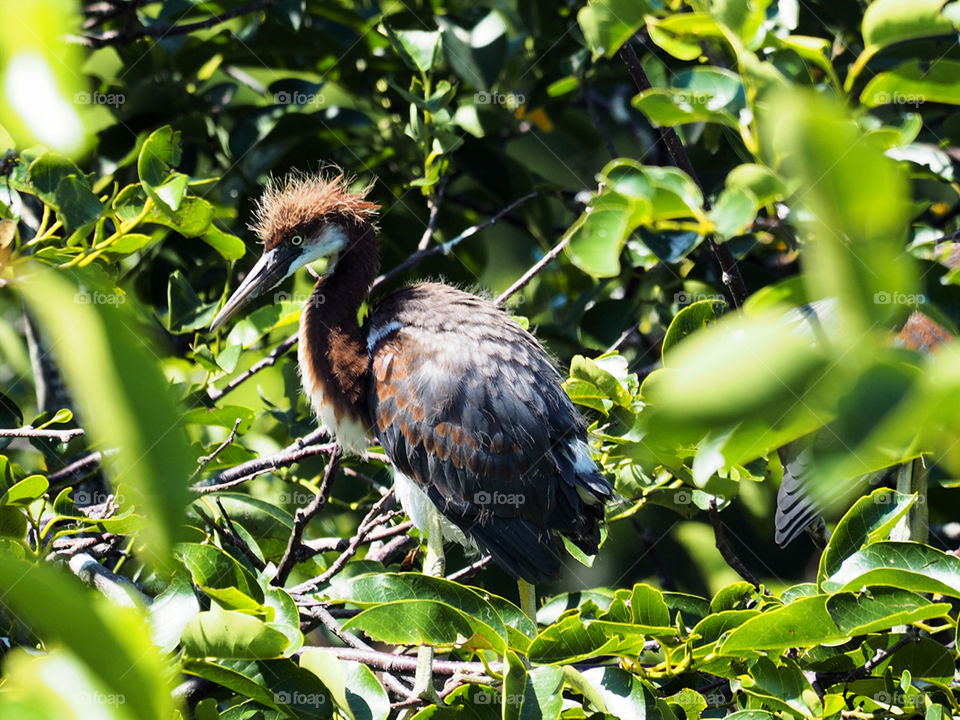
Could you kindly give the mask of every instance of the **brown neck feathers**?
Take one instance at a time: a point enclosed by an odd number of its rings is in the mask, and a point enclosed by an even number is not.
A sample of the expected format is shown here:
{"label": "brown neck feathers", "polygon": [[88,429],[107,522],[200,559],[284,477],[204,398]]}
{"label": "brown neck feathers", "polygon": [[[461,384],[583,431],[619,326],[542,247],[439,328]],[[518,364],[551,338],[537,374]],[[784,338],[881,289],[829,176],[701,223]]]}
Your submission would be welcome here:
{"label": "brown neck feathers", "polygon": [[357,316],[360,306],[366,297],[378,270],[378,257],[375,230],[371,224],[360,221],[347,226],[348,245],[340,254],[334,267],[318,282],[301,318],[301,342],[306,342],[306,357],[315,379],[322,385],[327,401],[332,403],[338,422],[345,414],[370,426],[366,408],[368,361],[366,340],[358,324]]}

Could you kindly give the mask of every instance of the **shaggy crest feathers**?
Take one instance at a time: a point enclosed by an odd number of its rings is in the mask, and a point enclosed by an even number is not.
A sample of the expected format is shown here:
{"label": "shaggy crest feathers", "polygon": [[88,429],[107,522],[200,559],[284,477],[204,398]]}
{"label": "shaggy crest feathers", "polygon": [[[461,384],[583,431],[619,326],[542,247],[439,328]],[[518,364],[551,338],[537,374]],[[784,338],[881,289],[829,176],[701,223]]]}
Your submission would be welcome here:
{"label": "shaggy crest feathers", "polygon": [[271,249],[299,227],[326,216],[338,215],[356,222],[367,221],[381,206],[365,199],[373,185],[368,186],[357,192],[349,192],[350,179],[341,172],[330,176],[294,172],[279,180],[271,179],[257,203],[254,213],[255,219],[250,228],[260,239],[267,249]]}

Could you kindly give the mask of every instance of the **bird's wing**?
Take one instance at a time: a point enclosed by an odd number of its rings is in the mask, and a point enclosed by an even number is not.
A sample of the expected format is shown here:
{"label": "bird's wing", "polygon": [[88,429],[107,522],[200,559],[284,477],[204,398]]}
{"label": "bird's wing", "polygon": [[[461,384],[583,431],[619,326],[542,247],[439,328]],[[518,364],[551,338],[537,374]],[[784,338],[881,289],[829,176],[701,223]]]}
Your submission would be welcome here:
{"label": "bird's wing", "polygon": [[[395,467],[420,485],[442,513],[493,553],[511,532],[521,543],[552,540],[554,530],[595,552],[602,504],[613,492],[586,452],[586,426],[561,388],[559,375],[535,339],[487,301],[443,285],[425,284],[408,287],[388,297],[373,313],[367,326],[371,363],[370,411],[378,438]],[[510,556],[532,549],[520,546],[501,552]]]}

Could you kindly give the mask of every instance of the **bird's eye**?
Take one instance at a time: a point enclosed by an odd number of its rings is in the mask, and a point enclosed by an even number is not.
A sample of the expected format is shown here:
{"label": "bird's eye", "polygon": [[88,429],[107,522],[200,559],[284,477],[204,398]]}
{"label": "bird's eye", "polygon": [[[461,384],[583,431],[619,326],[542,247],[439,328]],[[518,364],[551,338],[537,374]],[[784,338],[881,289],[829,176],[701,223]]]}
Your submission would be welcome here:
{"label": "bird's eye", "polygon": [[301,245],[303,241],[302,235],[295,235],[290,238],[290,243],[295,246]]}

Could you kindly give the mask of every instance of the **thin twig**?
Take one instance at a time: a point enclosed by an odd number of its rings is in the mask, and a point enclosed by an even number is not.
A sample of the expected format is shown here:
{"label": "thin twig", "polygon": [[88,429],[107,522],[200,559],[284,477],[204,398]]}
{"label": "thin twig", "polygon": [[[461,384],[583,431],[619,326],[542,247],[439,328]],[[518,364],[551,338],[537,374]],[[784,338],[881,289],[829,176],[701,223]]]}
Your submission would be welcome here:
{"label": "thin twig", "polygon": [[55,439],[61,442],[68,442],[74,438],[84,435],[84,430],[80,428],[76,428],[60,430],[48,429],[40,429],[29,426],[25,426],[20,428],[6,429],[0,429],[0,437],[23,438],[32,438]]}
{"label": "thin twig", "polygon": [[391,270],[376,278],[371,286],[371,290],[395,277],[411,267],[418,264],[427,258],[440,253],[448,254],[461,242],[494,224],[511,211],[531,199],[540,195],[540,191],[534,191],[518,199],[483,222],[468,228],[455,237],[448,241],[416,252]]}
{"label": "thin twig", "polygon": [[488,555],[484,555],[483,557],[469,565],[454,572],[446,576],[446,579],[452,581],[461,581],[469,578],[476,574],[481,569],[492,561],[492,556]]}
{"label": "thin twig", "polygon": [[238,428],[241,423],[242,419],[238,417],[235,422],[231,431],[228,436],[211,454],[198,458],[198,467],[190,477],[191,481],[197,477],[210,462],[214,459],[229,445],[234,441]]}
{"label": "thin twig", "polygon": [[[364,652],[376,652],[373,648],[363,641],[353,633],[342,629],[339,623],[324,606],[319,605],[306,609],[300,609],[300,613],[317,620],[348,646]],[[383,679],[388,687],[400,696],[410,697],[411,690],[390,673],[384,670]]]}
{"label": "thin twig", "polygon": [[[241,551],[258,571],[262,571],[266,568],[266,563],[254,553],[247,542],[236,530],[231,519],[224,506],[220,497],[216,497],[215,501],[223,519],[227,534],[227,538],[232,545]],[[222,535],[223,530],[214,526]]]}
{"label": "thin twig", "polygon": [[304,508],[298,508],[295,514],[294,522],[288,543],[271,583],[279,587],[283,587],[287,580],[291,571],[300,559],[301,544],[306,527],[310,520],[325,506],[331,487],[332,480],[341,458],[341,449],[339,443],[336,443],[330,454],[321,484],[316,494],[308,505]]}
{"label": "thin twig", "polygon": [[437,228],[439,219],[439,213],[447,185],[449,181],[449,176],[445,175],[439,185],[435,194],[430,196],[427,201],[430,213],[427,226],[418,244],[418,252],[428,248]]}
{"label": "thin twig", "polygon": [[[357,661],[380,670],[408,672],[416,670],[417,660],[415,656],[396,655],[388,652],[372,651],[366,651],[353,648],[331,648],[322,648],[333,653],[340,659]],[[487,669],[483,663],[477,662],[435,660],[433,666],[433,672],[442,675],[452,675],[459,673],[481,676],[487,684],[493,680],[487,673]],[[490,662],[489,669],[494,673],[502,672],[502,663],[496,662]]]}
{"label": "thin twig", "polygon": [[234,389],[253,375],[266,368],[274,365],[278,359],[297,343],[298,337],[295,333],[287,338],[265,357],[255,363],[249,368],[228,383],[221,389],[211,387],[208,391],[208,397],[215,402]]}
{"label": "thin twig", "polygon": [[[348,547],[350,542],[349,538],[328,537],[302,541],[301,545],[303,554],[309,553],[309,556],[327,552],[342,552]],[[366,537],[365,541],[370,543],[401,535],[405,533],[413,527],[412,522],[408,521],[399,524],[373,531]]]}
{"label": "thin twig", "polygon": [[47,479],[52,489],[59,489],[60,487],[76,483],[96,471],[103,459],[103,454],[99,451],[93,451],[83,455],[79,458],[57,471],[48,475]]}
{"label": "thin twig", "polygon": [[902,637],[888,649],[878,648],[872,658],[867,661],[862,665],[847,671],[824,672],[816,674],[816,681],[821,687],[825,688],[838,683],[848,683],[868,677],[877,666],[911,642],[917,642],[919,638],[914,628],[909,628],[906,634]]}
{"label": "thin twig", "polygon": [[317,577],[288,590],[291,595],[306,595],[314,592],[321,587],[342,570],[348,561],[353,557],[372,529],[377,526],[377,516],[394,500],[394,492],[392,488],[376,502],[361,522],[357,532],[351,540],[347,548],[331,565],[327,570]]}
{"label": "thin twig", "polygon": [[567,235],[549,251],[506,290],[498,296],[494,302],[498,305],[502,304],[514,294],[527,285],[534,276],[538,273],[561,253],[569,242],[571,235]]}
{"label": "thin twig", "polygon": [[337,443],[316,444],[318,440],[326,436],[326,430],[318,429],[299,439],[278,453],[248,461],[228,469],[212,477],[205,484],[196,484],[191,487],[193,491],[203,495],[230,488],[247,481],[259,475],[294,464],[306,458],[331,452]]}
{"label": "thin twig", "polygon": [[[735,307],[740,307],[746,299],[747,292],[735,258],[726,243],[717,243],[711,234],[707,241],[721,268],[722,280],[730,292]],[[656,129],[667,148],[677,168],[685,172],[698,186],[704,199],[704,209],[709,211],[710,205],[703,186],[690,161],[681,139],[674,129],[668,126],[658,126]],[[648,78],[633,47],[628,40],[620,49],[619,53],[638,89],[643,92],[652,88]]]}
{"label": "thin twig", "polygon": [[727,564],[756,589],[760,587],[758,580],[736,555],[733,551],[726,536],[724,526],[716,506],[715,500],[711,499],[709,507],[709,518],[714,531],[716,546]]}

